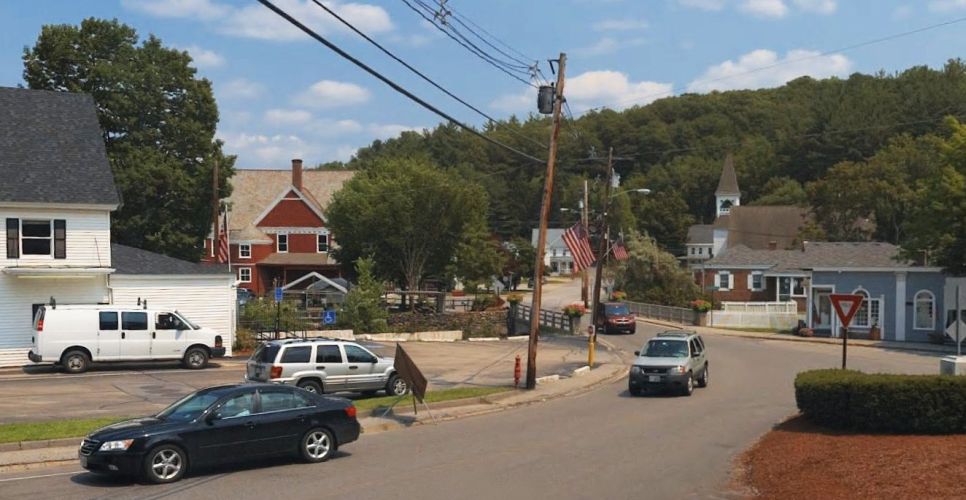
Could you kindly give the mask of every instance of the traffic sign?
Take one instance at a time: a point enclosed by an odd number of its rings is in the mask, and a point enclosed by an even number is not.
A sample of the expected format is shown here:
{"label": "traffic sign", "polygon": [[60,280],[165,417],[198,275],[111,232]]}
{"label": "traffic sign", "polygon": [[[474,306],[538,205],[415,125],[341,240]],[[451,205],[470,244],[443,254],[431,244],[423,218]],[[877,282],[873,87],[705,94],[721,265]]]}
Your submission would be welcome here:
{"label": "traffic sign", "polygon": [[332,310],[327,310],[323,312],[323,325],[332,325],[336,324],[337,316],[336,311]]}
{"label": "traffic sign", "polygon": [[852,294],[830,294],[830,300],[843,327],[847,328],[858,311],[864,298],[862,295]]}
{"label": "traffic sign", "polygon": [[276,302],[281,302],[283,297],[283,291],[282,287],[276,287],[274,296]]}

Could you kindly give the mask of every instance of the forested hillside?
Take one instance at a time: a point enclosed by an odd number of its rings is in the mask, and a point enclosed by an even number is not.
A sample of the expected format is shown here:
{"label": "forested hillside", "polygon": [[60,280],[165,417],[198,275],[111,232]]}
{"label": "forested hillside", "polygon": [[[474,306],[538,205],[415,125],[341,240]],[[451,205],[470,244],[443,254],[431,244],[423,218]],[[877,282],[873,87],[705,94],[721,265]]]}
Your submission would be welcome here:
{"label": "forested hillside", "polygon": [[[797,79],[780,88],[678,96],[622,111],[590,111],[565,124],[562,131],[552,223],[558,225],[575,221],[575,215],[556,208],[577,206],[583,179],[590,178],[595,192],[599,191],[608,148],[613,146],[622,189],[649,187],[652,195],[620,195],[616,212],[621,224],[650,234],[668,251],[681,253],[688,224],[712,221],[713,194],[725,154],[733,153],[744,204],[811,204],[823,228],[816,235],[838,240],[879,239],[902,244],[914,252],[927,250],[944,265],[962,266],[962,234],[951,214],[966,208],[949,205],[966,196],[966,135],[954,119],[966,118],[966,62],[952,59],[941,70],[918,66],[897,74],[853,75],[847,79]],[[421,133],[409,132],[389,141],[377,141],[362,150],[347,164],[326,164],[320,168],[364,168],[380,157],[427,155],[439,168],[456,170],[463,178],[480,182],[490,194],[490,229],[504,237],[529,234],[538,213],[545,165],[527,161],[449,125]],[[547,155],[536,143],[548,142],[550,122],[545,116],[532,116],[524,121],[513,119],[485,128],[489,136],[540,158]],[[876,223],[873,233],[841,222],[865,217]]]}

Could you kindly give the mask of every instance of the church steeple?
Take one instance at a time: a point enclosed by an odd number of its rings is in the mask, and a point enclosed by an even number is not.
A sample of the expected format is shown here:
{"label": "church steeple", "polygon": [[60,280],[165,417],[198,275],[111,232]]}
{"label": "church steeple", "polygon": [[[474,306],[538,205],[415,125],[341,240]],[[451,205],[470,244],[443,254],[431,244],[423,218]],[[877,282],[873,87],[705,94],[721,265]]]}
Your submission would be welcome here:
{"label": "church steeple", "polygon": [[740,205],[740,192],[737,181],[734,165],[733,155],[730,152],[726,157],[718,186],[715,192],[716,204],[716,216],[728,215],[732,207]]}

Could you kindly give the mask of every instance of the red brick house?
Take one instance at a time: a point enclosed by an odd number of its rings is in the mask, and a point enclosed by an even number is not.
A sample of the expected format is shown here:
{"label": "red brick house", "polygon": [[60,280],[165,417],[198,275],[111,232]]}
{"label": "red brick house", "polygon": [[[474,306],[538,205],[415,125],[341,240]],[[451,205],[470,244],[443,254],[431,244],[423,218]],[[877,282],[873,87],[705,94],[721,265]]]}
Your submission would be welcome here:
{"label": "red brick house", "polygon": [[[247,288],[259,296],[269,293],[275,285],[284,286],[297,282],[307,286],[312,280],[298,281],[311,273],[330,278],[340,277],[340,267],[328,253],[334,242],[326,223],[324,211],[332,196],[355,173],[350,171],[303,170],[302,160],[294,159],[291,170],[269,170],[239,169],[230,181],[233,189],[232,194],[227,200],[231,266],[237,277],[239,287]],[[206,242],[206,260],[216,259],[210,237]]]}

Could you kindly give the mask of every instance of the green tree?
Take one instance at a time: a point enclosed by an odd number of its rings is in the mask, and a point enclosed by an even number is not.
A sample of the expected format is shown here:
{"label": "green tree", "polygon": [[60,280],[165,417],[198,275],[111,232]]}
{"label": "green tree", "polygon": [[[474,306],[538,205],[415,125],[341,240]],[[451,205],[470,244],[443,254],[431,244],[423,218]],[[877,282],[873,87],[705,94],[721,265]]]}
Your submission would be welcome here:
{"label": "green tree", "polygon": [[34,47],[23,49],[24,79],[31,89],[90,93],[94,98],[110,162],[123,203],[112,219],[112,239],[117,242],[190,260],[201,258],[202,242],[211,229],[212,170],[214,161],[220,162],[220,198],[230,194],[227,180],[233,173],[234,157],[226,157],[214,136],[219,114],[208,79],[198,78],[187,52],[164,47],[158,37],[150,36],[140,44],[136,30],[117,21],[88,18],[79,25],[44,25]]}
{"label": "green tree", "polygon": [[454,261],[457,249],[471,231],[480,231],[480,224],[487,211],[487,195],[479,185],[437,168],[421,158],[380,159],[353,177],[335,194],[327,212],[329,226],[337,236],[339,245],[334,252],[339,262],[346,266],[364,256],[372,256],[375,265],[373,271],[377,277],[398,283],[410,290],[418,290],[423,279],[430,276],[443,277]]}
{"label": "green tree", "polygon": [[633,230],[624,238],[629,257],[627,260],[616,263],[612,268],[616,289],[627,293],[629,300],[675,306],[685,306],[692,300],[701,297],[701,291],[689,272],[682,267],[675,256],[662,250],[651,238]]}
{"label": "green tree", "polygon": [[808,202],[808,195],[800,183],[793,179],[786,177],[776,177],[768,181],[763,188],[764,194],[749,205],[790,205],[805,206]]}
{"label": "green tree", "polygon": [[356,334],[384,332],[388,330],[388,313],[381,301],[383,286],[376,278],[373,271],[375,264],[371,257],[357,259],[355,268],[357,277],[357,284],[350,289],[343,305],[341,322],[353,329]]}
{"label": "green tree", "polygon": [[490,285],[492,279],[501,273],[506,261],[506,257],[498,240],[493,239],[486,229],[482,213],[480,212],[478,221],[467,228],[455,252],[452,274],[468,285],[468,288],[474,288],[474,284]]}

